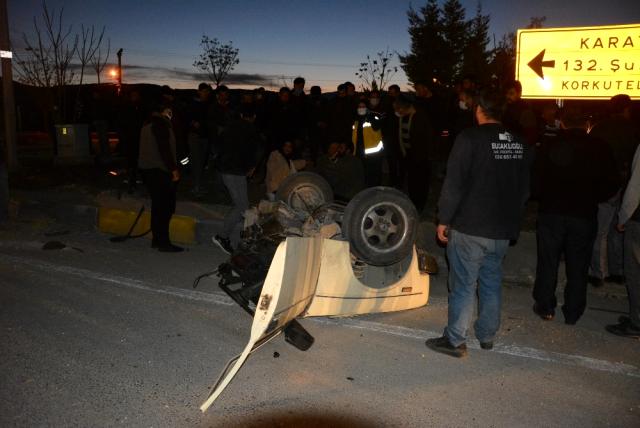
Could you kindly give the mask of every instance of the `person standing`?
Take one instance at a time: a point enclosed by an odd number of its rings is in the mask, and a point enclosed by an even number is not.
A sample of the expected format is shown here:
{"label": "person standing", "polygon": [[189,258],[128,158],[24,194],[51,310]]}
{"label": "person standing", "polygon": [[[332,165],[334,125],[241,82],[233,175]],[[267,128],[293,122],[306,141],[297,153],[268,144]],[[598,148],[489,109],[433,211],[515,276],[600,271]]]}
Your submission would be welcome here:
{"label": "person standing", "polygon": [[[594,287],[602,286],[605,282],[624,283],[624,270],[623,266],[624,254],[623,235],[616,230],[616,225],[620,223],[616,218],[616,213],[620,207],[621,196],[625,189],[621,188],[619,192],[607,201],[602,202],[599,206],[598,217],[598,230],[591,262],[591,276],[590,281]],[[640,135],[634,123],[631,119],[631,100],[628,95],[620,94],[611,98],[609,105],[610,115],[595,125],[590,134],[608,143],[612,150],[616,164],[616,173],[620,183],[624,185],[629,179],[632,159],[636,148],[640,142]]]}
{"label": "person standing", "polygon": [[518,238],[521,220],[529,191],[529,154],[526,145],[503,127],[499,120],[502,107],[501,100],[495,93],[477,95],[475,111],[478,126],[464,130],[458,135],[449,158],[446,175],[439,203],[439,223],[437,227],[437,236],[440,241],[447,244],[447,255],[449,262],[449,297],[448,322],[442,337],[425,341],[428,348],[455,357],[464,357],[467,353],[467,331],[471,322],[476,292],[478,296],[478,318],[475,324],[475,334],[483,349],[491,349],[500,324],[502,263],[510,241]]}
{"label": "person standing", "polygon": [[222,143],[220,147],[219,160],[217,164],[218,169],[221,174],[223,182],[229,193],[232,203],[232,209],[225,217],[222,231],[212,238],[213,243],[230,255],[233,251],[234,246],[238,243],[240,236],[238,229],[241,225],[244,213],[249,207],[247,183],[247,177],[252,175],[262,155],[261,151],[262,143],[260,136],[254,124],[256,116],[252,105],[242,105],[240,112],[240,118],[229,123],[222,135]]}
{"label": "person standing", "polygon": [[347,95],[347,89],[346,84],[340,84],[337,88],[337,95],[331,102],[329,110],[329,137],[331,141],[343,143],[349,143],[351,136],[351,127],[355,118],[355,105],[352,104],[351,99]]}
{"label": "person standing", "polygon": [[366,101],[362,100],[358,104],[356,112],[356,119],[352,126],[352,137],[353,151],[354,155],[362,160],[365,171],[365,180],[367,188],[381,185],[382,181],[382,172],[384,156],[380,117],[368,109]]}
{"label": "person standing", "polygon": [[127,159],[127,166],[128,188],[130,194],[135,188],[137,176],[137,164],[139,153],[139,142],[140,132],[147,117],[147,112],[144,110],[140,93],[134,89],[129,93],[126,101],[124,102],[119,111],[119,131],[118,135],[125,155]]}
{"label": "person standing", "polygon": [[212,153],[214,160],[217,156],[221,141],[221,137],[226,127],[234,116],[234,112],[231,107],[230,96],[230,89],[224,85],[220,85],[215,92],[215,97],[208,109],[207,116],[207,128],[210,145],[206,153],[205,168]]}
{"label": "person standing", "polygon": [[169,225],[176,206],[176,189],[180,176],[176,159],[176,141],[171,125],[172,111],[170,107],[162,106],[151,115],[150,123],[142,128],[140,136],[140,147],[138,165],[151,198],[151,230],[153,235],[152,248],[156,248],[161,252],[180,252],[184,249],[171,243],[169,233]]}
{"label": "person standing", "polygon": [[399,146],[401,157],[401,166],[400,175],[403,183],[406,176],[409,197],[419,212],[424,210],[428,197],[431,172],[430,168],[429,153],[434,143],[434,136],[429,116],[425,110],[417,110],[411,102],[405,96],[399,96],[394,104],[395,114],[398,118]]}
{"label": "person standing", "polygon": [[567,280],[564,290],[564,303],[562,307],[565,324],[574,325],[582,315],[586,307],[589,264],[596,232],[598,203],[610,198],[616,191],[617,183],[613,158],[610,148],[606,143],[587,134],[587,117],[577,108],[568,108],[563,112],[561,124],[565,128],[545,133],[537,150],[534,171],[534,193],[538,199],[537,236],[537,268],[533,294],[534,302],[533,311],[544,320],[552,320],[555,314],[557,278],[561,257],[564,253]]}
{"label": "person standing", "polygon": [[202,196],[205,192],[203,180],[204,172],[209,145],[208,132],[207,126],[208,122],[207,117],[211,93],[211,87],[206,83],[200,83],[198,87],[197,95],[193,100],[190,107],[189,118],[189,122],[188,143],[190,155],[190,163],[193,182],[192,193],[197,197]]}
{"label": "person standing", "polygon": [[269,124],[269,145],[268,150],[276,150],[286,141],[296,142],[297,134],[297,130],[300,125],[297,121],[297,117],[296,112],[291,103],[291,90],[287,87],[282,87],[279,91],[277,100],[270,113]]}
{"label": "person standing", "polygon": [[310,89],[308,117],[309,143],[310,161],[315,162],[318,156],[326,151],[328,144],[328,113],[327,104],[322,95],[321,87],[313,85]]}
{"label": "person standing", "polygon": [[505,95],[507,103],[504,110],[502,118],[502,122],[507,130],[511,133],[523,138],[526,143],[532,146],[536,144],[538,137],[538,133],[536,116],[529,103],[522,99],[522,86],[520,82],[516,80],[509,83],[506,87],[506,93]]}
{"label": "person standing", "polygon": [[617,230],[624,233],[624,266],[629,305],[629,315],[620,317],[618,324],[607,325],[605,330],[617,335],[636,339],[640,338],[640,146],[637,147],[633,159],[631,177],[626,188],[618,216]]}
{"label": "person standing", "polygon": [[391,186],[401,190],[403,185],[402,180],[403,179],[400,173],[401,169],[401,161],[402,157],[399,145],[399,121],[395,114],[394,103],[401,94],[400,87],[396,84],[389,86],[386,96],[382,98],[382,103],[377,109],[383,114],[384,118],[382,126],[382,132],[386,158],[389,172],[389,181]]}

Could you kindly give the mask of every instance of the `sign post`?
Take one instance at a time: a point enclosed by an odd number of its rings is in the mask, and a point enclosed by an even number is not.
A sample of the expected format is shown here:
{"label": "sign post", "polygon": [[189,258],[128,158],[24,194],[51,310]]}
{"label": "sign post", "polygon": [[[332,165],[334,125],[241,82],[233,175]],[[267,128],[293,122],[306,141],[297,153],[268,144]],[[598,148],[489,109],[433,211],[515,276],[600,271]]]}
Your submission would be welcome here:
{"label": "sign post", "polygon": [[[12,67],[12,53],[10,49],[10,43],[6,0],[0,0],[0,59],[2,74],[2,84],[4,119],[6,154],[6,162],[10,170],[14,170],[18,168],[17,149],[16,121]],[[4,185],[0,181],[0,187]],[[0,197],[2,192],[0,188]],[[0,211],[0,217],[3,215]]]}
{"label": "sign post", "polygon": [[516,79],[521,82],[523,89],[522,97],[532,99],[607,99],[619,94],[627,94],[633,99],[640,99],[640,24],[591,27],[578,27],[518,30],[517,38]]}

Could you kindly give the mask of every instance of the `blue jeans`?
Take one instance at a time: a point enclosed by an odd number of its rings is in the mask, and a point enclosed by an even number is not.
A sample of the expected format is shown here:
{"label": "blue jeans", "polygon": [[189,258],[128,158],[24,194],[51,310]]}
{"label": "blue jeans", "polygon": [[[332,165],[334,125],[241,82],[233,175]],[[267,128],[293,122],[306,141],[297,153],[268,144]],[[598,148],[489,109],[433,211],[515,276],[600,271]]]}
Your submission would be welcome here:
{"label": "blue jeans", "polygon": [[610,200],[599,204],[598,207],[598,229],[594,245],[590,268],[590,274],[595,277],[602,279],[611,275],[624,275],[623,261],[624,259],[623,252],[624,245],[623,234],[618,233],[615,227],[617,224],[617,212],[620,206],[620,197],[616,196]]}
{"label": "blue jeans", "polygon": [[447,255],[449,262],[449,298],[448,323],[444,333],[453,346],[458,346],[466,342],[467,333],[473,314],[476,292],[478,296],[478,318],[474,326],[476,338],[481,342],[489,342],[493,340],[500,326],[502,262],[509,246],[509,240],[497,240],[468,235],[454,230],[450,230],[447,248]]}

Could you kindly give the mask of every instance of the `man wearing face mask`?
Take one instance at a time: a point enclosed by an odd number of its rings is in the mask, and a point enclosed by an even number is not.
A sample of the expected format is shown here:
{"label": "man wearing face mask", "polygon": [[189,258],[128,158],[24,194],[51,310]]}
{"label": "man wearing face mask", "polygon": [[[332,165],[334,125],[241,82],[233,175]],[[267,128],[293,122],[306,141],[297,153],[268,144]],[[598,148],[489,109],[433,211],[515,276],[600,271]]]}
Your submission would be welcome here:
{"label": "man wearing face mask", "polygon": [[352,143],[354,147],[354,155],[362,159],[365,171],[365,180],[367,188],[381,185],[382,179],[382,163],[384,154],[383,147],[382,134],[380,130],[380,116],[369,110],[365,100],[361,100],[358,104],[357,111],[357,116],[352,128]]}
{"label": "man wearing face mask", "polygon": [[401,190],[403,185],[400,173],[401,169],[400,162],[402,158],[398,141],[399,133],[399,123],[395,114],[394,105],[396,100],[401,93],[399,85],[394,85],[389,86],[386,96],[382,100],[382,105],[380,109],[384,114],[385,119],[383,120],[382,127],[383,140],[388,167],[390,184],[395,187]]}
{"label": "man wearing face mask", "polygon": [[151,230],[153,235],[152,248],[156,248],[161,252],[182,252],[182,248],[172,244],[169,235],[169,224],[172,216],[175,211],[176,201],[176,186],[180,176],[177,166],[176,157],[176,141],[171,124],[172,112],[171,107],[161,106],[152,114],[150,123],[144,126],[141,131],[138,164],[151,198]]}
{"label": "man wearing face mask", "polygon": [[427,201],[429,191],[431,167],[430,169],[429,153],[434,143],[434,135],[430,119],[425,110],[415,108],[412,102],[407,97],[400,95],[394,103],[395,113],[398,119],[398,135],[400,154],[400,179],[402,184],[406,176],[409,197],[419,212],[423,210]]}
{"label": "man wearing face mask", "polygon": [[456,111],[455,122],[453,130],[453,135],[451,135],[451,140],[455,140],[455,137],[463,130],[474,126],[474,108],[473,97],[476,95],[472,89],[461,89],[458,96],[458,107]]}
{"label": "man wearing face mask", "polygon": [[439,222],[437,229],[437,238],[447,245],[447,256],[449,263],[448,322],[442,337],[425,341],[428,348],[458,358],[467,356],[467,335],[473,316],[477,296],[477,320],[474,325],[475,335],[483,350],[491,350],[500,325],[502,274],[502,264],[511,240],[518,239],[520,224],[529,192],[529,177],[530,155],[528,148],[520,138],[508,132],[499,120],[502,109],[502,100],[497,94],[487,93],[476,97],[475,115],[478,126],[466,129],[458,135],[448,160],[447,171],[438,206]]}

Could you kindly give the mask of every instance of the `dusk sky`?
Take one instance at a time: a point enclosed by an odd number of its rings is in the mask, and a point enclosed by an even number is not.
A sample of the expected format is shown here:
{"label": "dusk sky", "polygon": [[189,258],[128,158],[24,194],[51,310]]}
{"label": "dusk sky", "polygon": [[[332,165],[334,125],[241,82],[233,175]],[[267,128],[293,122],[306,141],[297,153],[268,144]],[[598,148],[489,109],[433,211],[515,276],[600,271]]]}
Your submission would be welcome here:
{"label": "dusk sky", "polygon": [[[163,84],[183,88],[196,86],[200,78],[191,64],[199,51],[199,40],[203,34],[233,43],[240,51],[240,63],[232,74],[227,83],[232,87],[281,86],[300,74],[307,79],[307,87],[316,84],[331,92],[339,83],[350,80],[357,84],[356,66],[367,55],[389,47],[391,51],[406,52],[410,46],[406,13],[411,3],[417,8],[423,5],[423,1],[387,0],[264,1],[200,0],[183,1],[173,0],[136,1],[114,0],[48,0],[49,8],[65,8],[65,22],[79,29],[80,24],[106,26],[106,34],[111,40],[112,62],[116,63],[115,50],[124,48],[124,83],[144,82]],[[498,40],[506,33],[526,26],[531,16],[547,16],[546,27],[640,23],[640,0],[594,0],[572,1],[550,0],[486,0],[481,2],[484,13],[491,15],[491,31]],[[10,32],[15,50],[22,48],[21,33],[31,33],[33,16],[41,13],[41,0],[8,0]],[[462,1],[469,17],[475,14],[478,1]],[[401,69],[392,81],[406,87],[406,77]]]}

